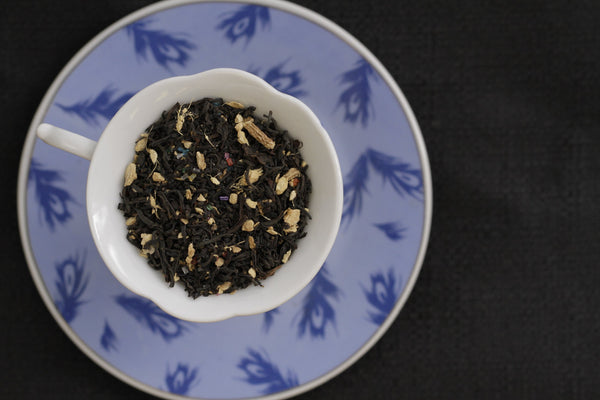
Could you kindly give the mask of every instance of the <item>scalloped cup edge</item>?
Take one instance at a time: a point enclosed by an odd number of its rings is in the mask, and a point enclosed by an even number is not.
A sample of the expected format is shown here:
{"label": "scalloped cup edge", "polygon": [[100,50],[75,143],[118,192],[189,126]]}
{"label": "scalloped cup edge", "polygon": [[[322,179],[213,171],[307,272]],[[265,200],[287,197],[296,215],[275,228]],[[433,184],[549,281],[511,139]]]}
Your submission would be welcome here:
{"label": "scalloped cup edge", "polygon": [[[260,78],[240,70],[221,68],[190,75],[174,77],[153,83],[137,93],[117,112],[106,128],[98,142],[97,151],[100,156],[117,153],[117,161],[108,166],[94,157],[91,163],[88,177],[87,200],[89,222],[93,238],[107,267],[122,284],[134,293],[149,299],[166,312],[178,318],[196,322],[214,322],[238,316],[258,314],[276,308],[300,292],[316,276],[334,244],[341,220],[343,201],[342,177],[338,159],[332,141],[315,114],[301,101],[277,90]],[[309,235],[298,242],[298,247],[286,265],[273,276],[261,282],[265,287],[249,287],[232,294],[195,299],[190,299],[181,287],[169,288],[161,279],[134,281],[124,273],[123,266],[119,267],[114,263],[120,249],[106,246],[102,225],[109,219],[114,222],[116,207],[114,197],[118,198],[120,187],[115,188],[113,180],[113,201],[107,203],[114,205],[114,210],[97,208],[98,204],[94,202],[94,196],[110,192],[110,185],[105,178],[103,186],[94,185],[99,173],[98,168],[112,168],[113,172],[119,171],[119,185],[122,185],[123,151],[128,152],[129,156],[125,161],[130,162],[133,152],[133,144],[141,132],[128,132],[128,145],[115,149],[114,131],[122,129],[122,125],[135,124],[135,117],[141,112],[137,103],[152,97],[154,107],[161,112],[179,100],[169,93],[169,88],[184,87],[176,93],[185,92],[200,81],[218,80],[227,75],[243,87],[264,91],[264,99],[273,99],[264,103],[278,104],[279,109],[290,108],[297,111],[296,119],[306,124],[313,135],[309,141],[298,136],[296,130],[288,129],[289,116],[274,112],[275,117],[284,129],[290,130],[291,134],[305,143],[304,149],[311,146],[318,155],[302,152],[309,165],[309,174],[314,185],[315,179],[324,187],[328,186],[329,203],[316,217],[324,220],[322,224],[314,219],[308,223],[306,230]],[[113,236],[120,233],[129,248],[119,248],[128,254],[128,259],[138,266],[142,263],[144,268],[138,271],[141,275],[148,277],[149,273],[159,274],[147,267],[146,261],[139,256],[136,249],[124,239],[126,231],[120,214],[121,229],[112,230]],[[311,158],[319,160],[318,166],[328,169],[326,186],[312,168]],[[216,93],[206,93],[191,100],[214,96],[240,101],[241,99]],[[300,258],[308,260],[308,268],[298,274]],[[257,106],[257,113],[264,111],[258,101],[244,103]],[[286,275],[291,275],[291,268],[295,268],[295,279],[280,279]],[[310,207],[313,213],[315,191],[312,193]],[[309,245],[316,246],[318,251],[307,250]],[[275,287],[279,284],[287,285],[285,290]],[[151,96],[162,91],[163,98]],[[223,83],[231,90],[232,81]],[[147,119],[148,125],[159,117]],[[224,301],[220,298],[235,298],[234,300]],[[323,202],[323,193],[316,196]]]}

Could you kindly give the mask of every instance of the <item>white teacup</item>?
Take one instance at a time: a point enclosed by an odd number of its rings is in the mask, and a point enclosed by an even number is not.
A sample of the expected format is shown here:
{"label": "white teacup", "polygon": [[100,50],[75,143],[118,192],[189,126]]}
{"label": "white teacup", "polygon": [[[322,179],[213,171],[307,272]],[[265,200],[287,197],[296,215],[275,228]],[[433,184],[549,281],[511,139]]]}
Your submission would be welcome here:
{"label": "white teacup", "polygon": [[[182,319],[198,322],[212,322],[236,316],[249,315],[268,311],[284,303],[304,288],[319,271],[333,245],[340,224],[343,201],[343,186],[339,162],[332,142],[313,112],[299,100],[278,91],[257,76],[240,70],[223,68],[206,71],[195,75],[170,78],[155,83],[138,92],[111,119],[97,143],[91,140],[48,124],[41,124],[37,130],[38,136],[48,144],[90,160],[86,198],[88,218],[93,238],[101,256],[111,272],[128,289],[151,300],[169,314]],[[169,288],[161,273],[152,269],[134,246],[126,240],[127,230],[124,217],[117,207],[123,185],[124,171],[134,156],[134,145],[140,134],[166,110],[178,102],[184,104],[205,97],[217,97],[256,107],[256,115],[262,115],[272,111],[280,127],[289,131],[293,137],[303,142],[302,155],[309,166],[307,173],[312,181],[312,192],[309,205],[312,218],[305,228],[307,236],[298,242],[298,247],[287,263],[272,276],[262,281],[263,287],[253,286],[238,291],[233,294],[215,295],[191,299],[180,285]]]}

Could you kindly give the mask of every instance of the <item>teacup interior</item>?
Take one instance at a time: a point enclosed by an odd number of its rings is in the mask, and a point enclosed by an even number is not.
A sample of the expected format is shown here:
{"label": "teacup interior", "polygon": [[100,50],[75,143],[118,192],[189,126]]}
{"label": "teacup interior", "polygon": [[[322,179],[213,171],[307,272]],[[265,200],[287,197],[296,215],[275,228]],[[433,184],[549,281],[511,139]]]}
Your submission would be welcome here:
{"label": "teacup interior", "polygon": [[[238,70],[228,69],[217,69],[190,76],[172,78],[158,82],[142,90],[126,103],[109,123],[99,140],[90,165],[87,190],[87,204],[89,221],[94,239],[103,259],[116,278],[132,291],[150,299],[170,314],[189,320],[206,322],[267,311],[286,301],[306,286],[319,270],[334,242],[341,216],[343,188],[338,160],[330,139],[313,113],[298,100],[277,91],[255,76]],[[230,295],[215,295],[195,299],[189,298],[182,287],[169,288],[160,273],[150,268],[145,259],[138,254],[138,250],[125,239],[127,231],[123,215],[117,208],[124,179],[125,168],[133,159],[135,142],[142,132],[177,102],[184,104],[206,97],[220,97],[227,101],[236,101],[256,107],[256,114],[261,116],[271,111],[281,128],[288,130],[291,136],[303,142],[302,155],[309,166],[308,174],[312,182],[313,190],[310,200],[310,212],[312,219],[306,227],[307,236],[298,242],[298,248],[286,264],[271,277],[262,281],[263,287],[249,287]]]}

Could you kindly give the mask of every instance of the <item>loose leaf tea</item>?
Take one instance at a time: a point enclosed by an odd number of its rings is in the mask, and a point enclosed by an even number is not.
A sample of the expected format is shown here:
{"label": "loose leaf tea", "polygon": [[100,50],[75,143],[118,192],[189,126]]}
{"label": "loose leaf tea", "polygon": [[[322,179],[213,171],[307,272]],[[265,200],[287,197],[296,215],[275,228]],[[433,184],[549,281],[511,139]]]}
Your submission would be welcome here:
{"label": "loose leaf tea", "polygon": [[309,217],[308,200],[311,190],[311,182],[306,174],[307,166],[300,154],[301,143],[279,128],[271,112],[259,119],[254,114],[255,107],[247,107],[237,102],[225,102],[221,99],[206,98],[186,105],[176,104],[142,134],[136,143],[134,160],[126,167],[119,209],[123,211],[128,230],[127,239],[138,248],[151,267],[161,271],[170,286],[179,281],[191,297],[234,292],[251,284],[257,285],[286,263],[297,246],[297,241],[306,235],[304,228]]}

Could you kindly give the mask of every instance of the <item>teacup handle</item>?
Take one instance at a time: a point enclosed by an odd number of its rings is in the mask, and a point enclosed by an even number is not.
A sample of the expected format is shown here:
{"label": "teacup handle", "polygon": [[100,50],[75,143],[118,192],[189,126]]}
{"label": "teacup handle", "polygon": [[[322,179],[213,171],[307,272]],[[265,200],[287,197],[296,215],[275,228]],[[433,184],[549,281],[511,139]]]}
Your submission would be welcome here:
{"label": "teacup handle", "polygon": [[46,143],[50,145],[58,148],[88,160],[91,160],[97,143],[92,140],[75,133],[66,130],[46,123],[41,123],[37,129],[37,136]]}

